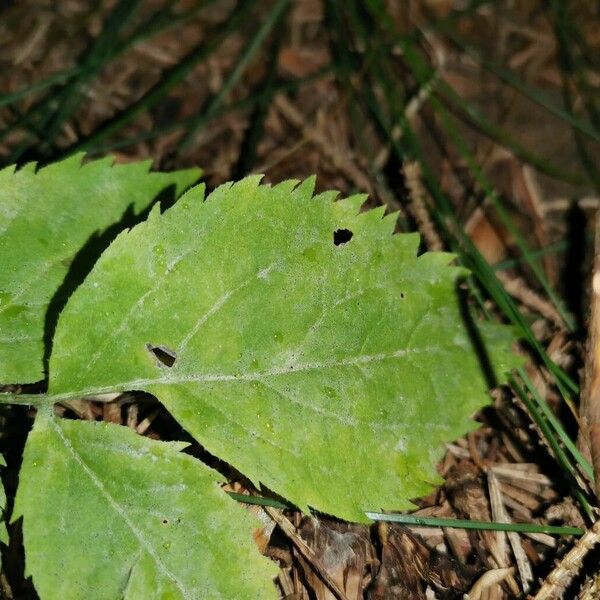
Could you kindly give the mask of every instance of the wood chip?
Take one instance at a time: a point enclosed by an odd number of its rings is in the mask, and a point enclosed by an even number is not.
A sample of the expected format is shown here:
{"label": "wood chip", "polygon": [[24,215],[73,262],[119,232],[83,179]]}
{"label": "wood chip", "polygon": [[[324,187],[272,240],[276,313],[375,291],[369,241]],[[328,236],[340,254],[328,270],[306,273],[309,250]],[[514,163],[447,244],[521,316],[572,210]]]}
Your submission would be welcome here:
{"label": "wood chip", "polygon": [[297,532],[295,527],[285,516],[281,511],[271,507],[263,507],[265,512],[273,519],[293,544],[302,557],[309,563],[337,600],[349,600],[346,595],[332,578],[313,550],[302,538]]}
{"label": "wood chip", "polygon": [[585,372],[585,380],[581,398],[581,432],[578,440],[587,447],[591,456],[596,485],[595,489],[597,498],[600,498],[600,216],[596,216],[596,242],[591,288],[590,302],[591,306],[591,315],[586,353]]}
{"label": "wood chip", "polygon": [[492,569],[488,571],[481,576],[465,597],[468,600],[481,600],[485,591],[489,589],[490,587],[501,583],[514,573],[514,567],[508,567],[506,568],[502,568]]}
{"label": "wood chip", "polygon": [[[509,540],[517,566],[521,580],[523,591],[526,595],[529,591],[531,582],[533,581],[533,574],[531,566],[523,549],[518,533],[514,532],[507,532],[506,534]],[[511,521],[505,511],[501,488],[496,476],[492,470],[488,470],[487,474],[488,480],[488,486],[491,502],[493,519],[501,523],[510,523]]]}

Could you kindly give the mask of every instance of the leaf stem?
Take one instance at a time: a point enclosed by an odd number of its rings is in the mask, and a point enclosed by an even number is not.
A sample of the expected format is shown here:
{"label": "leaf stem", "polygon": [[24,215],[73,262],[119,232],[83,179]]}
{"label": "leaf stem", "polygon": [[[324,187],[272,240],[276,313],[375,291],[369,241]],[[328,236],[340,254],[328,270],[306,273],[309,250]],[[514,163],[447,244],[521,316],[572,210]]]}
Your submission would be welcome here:
{"label": "leaf stem", "polygon": [[33,406],[37,408],[45,406],[50,406],[55,403],[54,397],[44,393],[42,394],[28,394],[5,392],[0,394],[0,405],[20,405]]}

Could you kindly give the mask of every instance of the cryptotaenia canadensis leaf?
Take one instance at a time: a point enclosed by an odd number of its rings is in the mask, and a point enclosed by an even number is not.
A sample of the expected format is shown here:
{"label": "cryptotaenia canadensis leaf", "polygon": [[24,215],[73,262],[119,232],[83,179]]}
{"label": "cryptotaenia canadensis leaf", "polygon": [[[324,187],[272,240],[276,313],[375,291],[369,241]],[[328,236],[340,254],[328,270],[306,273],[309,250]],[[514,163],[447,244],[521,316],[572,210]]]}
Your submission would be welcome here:
{"label": "cryptotaenia canadensis leaf", "polygon": [[230,499],[218,485],[220,476],[197,460],[179,451],[188,444],[159,442],[140,436],[127,428],[110,424],[58,419],[45,412],[39,415],[27,442],[14,513],[16,517],[24,516],[23,529],[26,551],[26,574],[31,575],[40,597],[45,600],[85,600],[218,599],[276,599],[275,588],[269,579],[276,574],[277,566],[261,556],[253,546],[252,531],[259,523]]}
{"label": "cryptotaenia canadensis leaf", "polygon": [[314,180],[287,181],[273,187],[259,184],[259,176],[218,187],[204,202],[202,186],[195,187],[162,215],[156,206],[146,221],[119,235],[104,253],[83,284],[76,290],[59,319],[50,360],[49,394],[57,400],[125,390],[143,390],[155,395],[190,434],[213,454],[230,463],[257,484],[263,484],[306,511],[309,507],[349,520],[365,521],[365,509],[409,509],[410,499],[428,493],[439,478],[434,467],[443,453],[443,444],[475,428],[471,415],[488,401],[485,363],[500,376],[515,362],[509,351],[510,334],[500,329],[486,330],[487,355],[473,338],[476,327],[465,323],[468,311],[457,296],[457,283],[466,272],[450,264],[454,256],[440,252],[417,255],[418,234],[394,235],[395,215],[383,216],[384,208],[361,212],[363,194],[337,201],[335,192],[313,196]]}

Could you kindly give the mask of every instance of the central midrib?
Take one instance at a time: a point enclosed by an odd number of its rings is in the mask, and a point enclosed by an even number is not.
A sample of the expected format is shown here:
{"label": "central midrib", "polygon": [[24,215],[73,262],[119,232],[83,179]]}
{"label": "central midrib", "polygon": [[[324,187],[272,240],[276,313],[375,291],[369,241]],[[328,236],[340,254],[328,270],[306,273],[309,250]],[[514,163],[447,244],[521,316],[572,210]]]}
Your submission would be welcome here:
{"label": "central midrib", "polygon": [[112,385],[84,388],[77,391],[54,394],[49,393],[49,399],[54,402],[117,391],[131,391],[144,388],[153,385],[174,385],[190,383],[250,382],[272,377],[286,376],[309,371],[321,370],[380,362],[387,360],[405,358],[411,355],[421,353],[433,353],[443,348],[439,345],[419,348],[403,349],[388,353],[381,353],[369,355],[361,355],[326,361],[307,363],[293,364],[264,371],[230,374],[221,373],[209,374],[196,374],[172,375],[168,374],[157,378],[144,378],[132,380]]}
{"label": "central midrib", "polygon": [[69,453],[73,459],[88,476],[93,484],[115,512],[127,526],[140,545],[154,560],[157,567],[166,577],[172,581],[181,592],[184,598],[189,599],[194,598],[194,594],[189,590],[185,586],[168,568],[164,563],[151,544],[146,538],[141,530],[139,530],[131,520],[124,509],[119,504],[106,488],[101,480],[76,450],[53,417],[48,417],[51,423],[53,428]]}

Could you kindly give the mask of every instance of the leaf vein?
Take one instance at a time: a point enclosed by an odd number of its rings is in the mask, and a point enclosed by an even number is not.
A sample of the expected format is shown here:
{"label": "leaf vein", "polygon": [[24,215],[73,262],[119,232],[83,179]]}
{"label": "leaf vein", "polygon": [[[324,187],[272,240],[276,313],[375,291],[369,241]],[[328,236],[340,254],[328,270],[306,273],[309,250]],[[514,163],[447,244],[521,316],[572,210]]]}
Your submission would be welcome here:
{"label": "leaf vein", "polygon": [[76,450],[71,442],[64,434],[62,430],[55,420],[51,419],[52,426],[63,443],[69,453],[75,461],[88,476],[100,493],[121,519],[125,522],[140,545],[154,560],[157,566],[162,573],[176,585],[186,599],[192,599],[194,596],[178,578],[169,570],[143,533],[131,520],[123,508],[119,504],[106,488],[104,484]]}
{"label": "leaf vein", "polygon": [[227,303],[229,299],[244,289],[250,284],[258,279],[262,278],[264,273],[268,273],[273,267],[275,263],[273,262],[266,267],[260,269],[252,276],[248,278],[235,288],[223,294],[196,322],[179,345],[178,352],[180,354],[184,351],[189,343],[201,328],[208,320],[222,309]]}
{"label": "leaf vein", "polygon": [[127,391],[142,389],[146,386],[157,385],[176,385],[184,383],[247,382],[275,376],[292,375],[308,371],[360,365],[407,357],[412,354],[423,353],[433,353],[445,347],[441,345],[405,350],[399,350],[389,353],[381,353],[370,355],[363,355],[327,361],[299,364],[289,364],[285,367],[279,367],[270,370],[235,374],[215,373],[216,374],[179,375],[168,373],[161,377],[138,379],[106,386],[84,388],[79,391],[55,394],[50,394],[48,399],[58,402],[76,397],[81,397],[109,392],[117,390]]}

